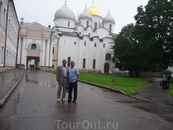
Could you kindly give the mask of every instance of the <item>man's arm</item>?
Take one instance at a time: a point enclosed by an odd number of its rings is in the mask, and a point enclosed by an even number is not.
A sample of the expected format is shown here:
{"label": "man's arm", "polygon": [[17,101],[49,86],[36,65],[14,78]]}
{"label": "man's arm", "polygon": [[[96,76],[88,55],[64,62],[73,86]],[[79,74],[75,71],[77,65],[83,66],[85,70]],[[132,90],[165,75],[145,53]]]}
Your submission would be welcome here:
{"label": "man's arm", "polygon": [[60,76],[60,67],[58,65],[57,69],[56,76],[57,81],[59,82]]}
{"label": "man's arm", "polygon": [[79,75],[78,73],[76,81],[78,81],[79,77]]}

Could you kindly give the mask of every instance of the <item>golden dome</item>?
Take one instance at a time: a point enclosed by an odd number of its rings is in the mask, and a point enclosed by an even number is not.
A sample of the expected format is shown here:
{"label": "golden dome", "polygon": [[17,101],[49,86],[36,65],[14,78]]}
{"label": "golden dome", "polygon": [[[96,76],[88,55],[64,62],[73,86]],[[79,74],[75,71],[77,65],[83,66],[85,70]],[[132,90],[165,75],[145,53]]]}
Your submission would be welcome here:
{"label": "golden dome", "polygon": [[93,1],[93,5],[89,8],[88,7],[88,12],[92,15],[100,16],[101,18],[101,14],[98,8],[95,7],[94,3]]}

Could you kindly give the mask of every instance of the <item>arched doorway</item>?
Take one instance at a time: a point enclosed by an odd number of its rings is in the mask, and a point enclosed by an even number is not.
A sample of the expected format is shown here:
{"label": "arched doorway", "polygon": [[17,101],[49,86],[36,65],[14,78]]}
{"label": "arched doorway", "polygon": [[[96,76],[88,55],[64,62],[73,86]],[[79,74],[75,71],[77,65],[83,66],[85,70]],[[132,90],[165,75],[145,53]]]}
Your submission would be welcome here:
{"label": "arched doorway", "polygon": [[109,74],[109,64],[107,62],[104,66],[104,74]]}
{"label": "arched doorway", "polygon": [[26,65],[26,69],[39,69],[40,55],[40,50],[41,52],[40,47],[39,45],[35,43],[32,43],[28,45],[27,50],[27,54]]}

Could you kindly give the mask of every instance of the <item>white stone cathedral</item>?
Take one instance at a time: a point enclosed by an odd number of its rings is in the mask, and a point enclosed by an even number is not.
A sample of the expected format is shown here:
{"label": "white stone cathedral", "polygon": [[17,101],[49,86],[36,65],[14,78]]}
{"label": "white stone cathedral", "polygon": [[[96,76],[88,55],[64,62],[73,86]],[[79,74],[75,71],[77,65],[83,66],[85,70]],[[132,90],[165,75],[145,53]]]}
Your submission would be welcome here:
{"label": "white stone cathedral", "polygon": [[68,67],[71,60],[75,61],[75,66],[78,67],[81,72],[100,73],[111,73],[112,71],[112,62],[111,62],[113,55],[113,50],[111,49],[114,42],[113,43],[113,39],[117,35],[113,33],[115,24],[115,20],[111,15],[109,10],[108,13],[103,19],[100,12],[95,6],[93,2],[93,4],[89,9],[85,8],[83,12],[76,19],[72,10],[69,8],[66,1],[65,4],[58,10],[56,12],[54,16],[54,26],[53,28],[54,32],[55,42],[57,41],[57,59],[53,59],[53,61],[57,61],[57,65],[61,65],[63,59],[67,59]]}
{"label": "white stone cathedral", "polygon": [[[16,67],[21,67],[26,69],[30,69],[32,65],[35,69],[48,70],[52,69],[56,70],[57,66],[61,65],[63,59],[66,59],[69,66],[71,60],[74,60],[76,64],[75,66],[78,67],[81,72],[106,73],[111,73],[113,68],[111,60],[113,56],[113,51],[111,48],[113,44],[113,39],[117,36],[112,32],[114,31],[115,21],[108,10],[108,14],[103,18],[98,8],[96,8],[94,4],[88,9],[85,7],[84,11],[76,18],[72,10],[68,6],[66,1],[63,6],[55,12],[54,19],[54,27],[46,27],[42,25],[37,22],[28,23],[24,22],[24,20],[22,17],[20,24],[17,18],[17,15],[13,1],[2,0],[0,4],[0,67]],[[4,17],[8,14],[8,17]]]}

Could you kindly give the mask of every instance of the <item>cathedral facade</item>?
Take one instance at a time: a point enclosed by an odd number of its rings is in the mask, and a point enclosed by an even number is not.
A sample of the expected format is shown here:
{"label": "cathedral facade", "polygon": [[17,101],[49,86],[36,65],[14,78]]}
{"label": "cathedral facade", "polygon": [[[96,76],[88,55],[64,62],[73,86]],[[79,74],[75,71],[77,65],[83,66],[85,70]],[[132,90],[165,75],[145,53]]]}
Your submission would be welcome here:
{"label": "cathedral facade", "polygon": [[63,59],[67,59],[67,65],[70,66],[70,61],[75,61],[75,66],[78,67],[81,72],[100,73],[112,73],[113,66],[112,61],[113,54],[112,45],[114,44],[113,39],[117,36],[112,32],[114,31],[115,21],[108,10],[108,14],[103,18],[98,8],[96,8],[94,4],[89,8],[85,7],[84,11],[76,17],[75,16],[72,10],[68,6],[66,1],[63,6],[55,12],[54,17],[54,27],[46,27],[36,22],[30,23],[26,23],[23,18],[21,19],[19,33],[16,62],[17,62],[18,67],[22,67],[26,69],[31,69],[31,68],[43,70],[56,70],[57,66],[61,65]]}
{"label": "cathedral facade", "polygon": [[69,65],[71,60],[74,60],[77,66],[81,72],[102,73],[111,73],[112,71],[112,62],[113,53],[112,46],[114,42],[113,41],[113,37],[114,39],[116,35],[112,32],[114,31],[115,21],[113,17],[111,15],[109,10],[108,13],[103,19],[100,12],[95,6],[93,2],[93,4],[89,9],[85,8],[83,12],[76,18],[75,17],[74,13],[71,11],[66,2],[65,3],[59,10],[57,10],[54,16],[54,35],[55,39],[58,39],[57,48],[57,59],[54,59],[55,62],[57,60],[58,65],[61,65],[62,59],[67,59],[68,67]]}

